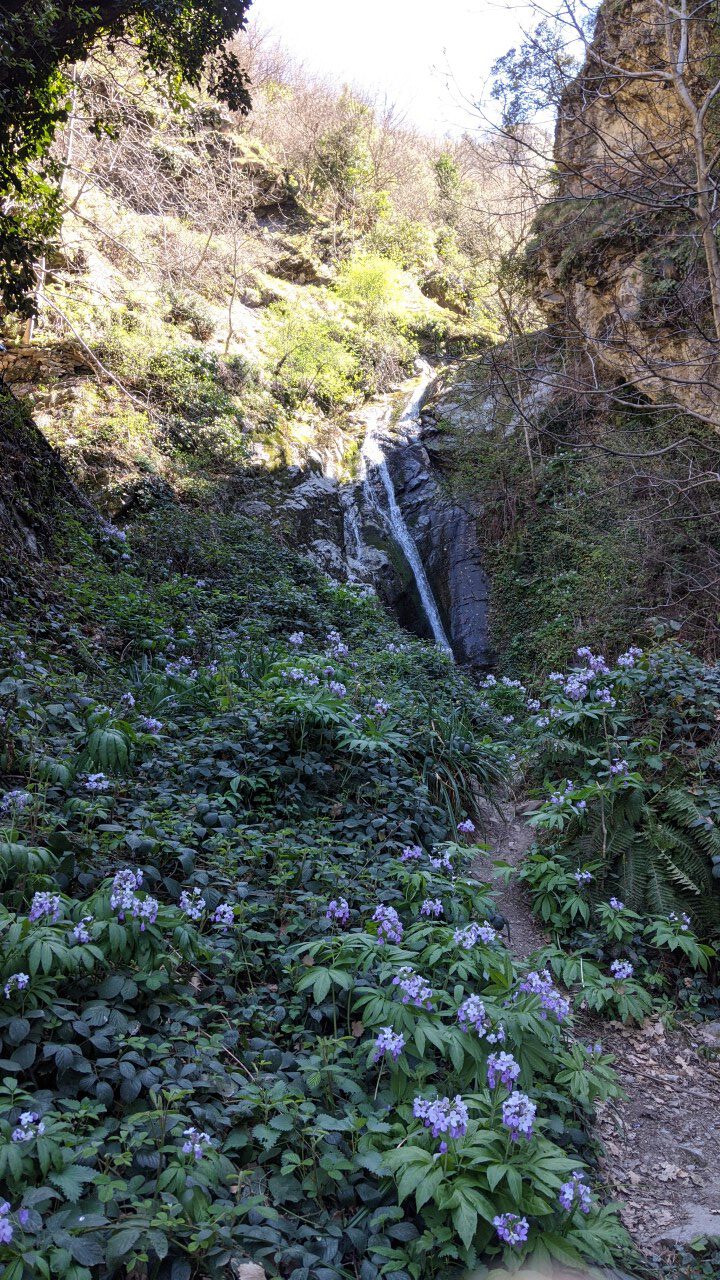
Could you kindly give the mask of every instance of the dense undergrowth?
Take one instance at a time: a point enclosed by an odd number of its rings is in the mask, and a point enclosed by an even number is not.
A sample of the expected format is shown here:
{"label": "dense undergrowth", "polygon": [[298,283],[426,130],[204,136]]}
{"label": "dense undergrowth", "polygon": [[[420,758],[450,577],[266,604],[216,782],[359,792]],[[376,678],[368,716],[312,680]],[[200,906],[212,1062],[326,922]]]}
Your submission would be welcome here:
{"label": "dense undergrowth", "polygon": [[574,1043],[567,1002],[546,976],[522,973],[503,945],[487,887],[467,878],[474,851],[465,816],[481,790],[495,787],[513,764],[500,719],[436,649],[404,639],[375,603],[329,581],[244,521],[174,512],[135,531],[132,544],[109,537],[100,556],[79,527],[65,528],[56,578],[19,595],[3,642],[2,681],[2,1066],[0,1170],[7,1200],[0,1247],[7,1277],[222,1276],[232,1258],[253,1257],[274,1277],[441,1276],[505,1251],[507,1257],[610,1258],[624,1243],[617,1221],[581,1172],[591,1155],[586,1128],[595,1099],[615,1091],[607,1060]]}
{"label": "dense undergrowth", "polygon": [[678,1000],[696,1016],[716,1014],[720,998],[713,942],[720,934],[720,783],[718,765],[720,671],[676,642],[662,641],[645,653],[634,645],[611,663],[585,646],[579,649],[577,664],[567,674],[551,673],[535,698],[528,698],[521,682],[487,677],[487,696],[494,709],[522,724],[528,782],[537,798],[531,822],[538,832],[538,843],[521,868],[520,876],[531,891],[535,910],[556,941],[544,959],[575,995],[576,1007],[640,1022],[653,1008],[670,1011]]}

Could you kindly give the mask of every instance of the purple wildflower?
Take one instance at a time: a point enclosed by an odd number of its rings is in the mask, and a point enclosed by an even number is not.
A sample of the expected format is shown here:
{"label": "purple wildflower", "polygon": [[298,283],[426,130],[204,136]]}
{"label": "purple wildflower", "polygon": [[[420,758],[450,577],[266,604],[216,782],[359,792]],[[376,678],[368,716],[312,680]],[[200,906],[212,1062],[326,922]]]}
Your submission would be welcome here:
{"label": "purple wildflower", "polygon": [[578,885],[581,886],[588,884],[594,879],[593,874],[589,871],[585,870],[585,871],[579,869],[574,872],[574,877]]}
{"label": "purple wildflower", "polygon": [[373,919],[378,925],[377,934],[378,940],[382,945],[387,941],[398,943],[402,942],[403,932],[403,926],[397,912],[393,907],[380,904],[374,912]]}
{"label": "purple wildflower", "polygon": [[634,969],[633,965],[629,961],[623,960],[615,960],[610,964],[610,969],[616,981],[621,981],[629,978],[633,975]]}
{"label": "purple wildflower", "polygon": [[472,835],[475,831],[475,826],[470,818],[466,818],[458,824],[457,829],[460,834],[467,835]]}
{"label": "purple wildflower", "polygon": [[149,734],[156,735],[163,729],[163,723],[155,718],[146,716],[141,716],[139,720],[140,726]]}
{"label": "purple wildflower", "polygon": [[498,1075],[502,1084],[509,1089],[518,1077],[520,1073],[520,1066],[510,1053],[504,1052],[490,1054],[487,1063],[487,1074],[488,1086],[492,1089],[496,1088]]}
{"label": "purple wildflower", "polygon": [[92,792],[103,792],[108,790],[111,785],[110,780],[101,772],[88,775],[84,783],[85,789]]}
{"label": "purple wildflower", "polygon": [[15,990],[23,990],[29,985],[30,979],[28,974],[22,972],[18,972],[9,976],[7,981],[4,986],[5,999],[9,999]]}
{"label": "purple wildflower", "polygon": [[528,1241],[529,1225],[526,1218],[513,1213],[507,1213],[493,1217],[493,1223],[499,1238],[505,1243],[512,1246]]}
{"label": "purple wildflower", "polygon": [[440,856],[428,855],[428,859],[431,866],[435,871],[445,871],[451,875],[453,870],[451,856],[446,849]]}
{"label": "purple wildflower", "polygon": [[201,1159],[206,1152],[206,1149],[212,1147],[213,1141],[210,1135],[191,1126],[183,1131],[183,1135],[186,1140],[182,1146],[182,1152],[187,1155],[192,1155],[195,1160]]}
{"label": "purple wildflower", "polygon": [[495,941],[498,935],[495,929],[487,923],[481,924],[472,922],[466,926],[455,930],[453,937],[456,944],[467,950],[472,949],[479,940],[487,945]]}
{"label": "purple wildflower", "polygon": [[376,715],[383,718],[389,712],[390,708],[388,703],[381,699],[378,699],[374,702],[373,709]]}
{"label": "purple wildflower", "polygon": [[11,811],[20,812],[26,808],[31,802],[32,797],[28,791],[18,789],[9,791],[5,794],[0,802],[0,811],[6,813]]}
{"label": "purple wildflower", "polygon": [[425,1127],[430,1129],[434,1138],[443,1137],[442,1149],[446,1150],[445,1137],[456,1139],[465,1135],[469,1120],[467,1108],[459,1094],[452,1100],[447,1097],[435,1099],[431,1101],[416,1096],[413,1103],[413,1115],[422,1121]]}
{"label": "purple wildflower", "polygon": [[328,683],[328,689],[335,697],[344,698],[347,693],[347,689],[344,683],[333,680]]}
{"label": "purple wildflower", "polygon": [[621,758],[616,758],[609,764],[609,772],[612,776],[628,774],[629,769],[629,765],[627,761]]}
{"label": "purple wildflower", "polygon": [[136,704],[136,700],[131,691],[127,691],[120,697],[120,704],[124,710],[132,710]]}
{"label": "purple wildflower", "polygon": [[391,1027],[383,1027],[376,1039],[373,1057],[373,1061],[376,1063],[389,1052],[392,1056],[393,1060],[397,1061],[405,1045],[405,1040],[402,1033],[395,1033]]}
{"label": "purple wildflower", "polygon": [[75,941],[82,944],[91,942],[91,936],[86,925],[93,923],[94,917],[90,915],[84,917],[73,927],[72,934]]}
{"label": "purple wildflower", "polygon": [[523,1093],[515,1091],[502,1103],[502,1123],[510,1130],[510,1137],[512,1141],[517,1141],[521,1134],[528,1139],[533,1135],[533,1123],[536,1113],[536,1105]]}
{"label": "purple wildflower", "polygon": [[432,1009],[431,999],[432,995],[432,990],[423,977],[413,971],[410,966],[405,965],[401,967],[392,981],[392,985],[399,987],[402,994],[402,1004],[411,1003],[420,1008]]}
{"label": "purple wildflower", "polygon": [[45,1124],[40,1118],[39,1114],[34,1112],[26,1112],[19,1115],[18,1125],[13,1131],[11,1137],[13,1142],[17,1143],[29,1141],[45,1132]]}
{"label": "purple wildflower", "polygon": [[349,904],[346,899],[341,898],[338,900],[334,899],[329,902],[325,914],[327,919],[331,921],[335,921],[344,927],[349,922],[350,914]]}
{"label": "purple wildflower", "polygon": [[668,922],[679,926],[681,932],[687,932],[691,924],[691,918],[687,913],[683,913],[678,917],[677,913],[673,911],[668,916]]}
{"label": "purple wildflower", "polygon": [[505,1039],[505,1031],[501,1024],[493,1029],[492,1024],[486,1012],[485,1005],[478,995],[474,994],[466,998],[459,1007],[457,1013],[458,1021],[463,1032],[475,1030],[479,1037],[487,1039],[489,1043],[502,1043]]}
{"label": "purple wildflower", "polygon": [[423,855],[423,848],[415,844],[415,846],[408,846],[403,849],[400,855],[400,862],[408,862],[420,859]]}
{"label": "purple wildflower", "polygon": [[560,1187],[558,1198],[561,1207],[567,1211],[571,1210],[576,1201],[584,1214],[589,1213],[591,1205],[591,1189],[584,1181],[584,1175],[582,1171],[575,1171],[569,1180]]}
{"label": "purple wildflower", "polygon": [[234,922],[234,909],[228,902],[222,902],[216,907],[211,917],[212,923],[218,926],[225,932]]}
{"label": "purple wildflower", "polygon": [[195,888],[191,896],[186,889],[182,891],[180,896],[179,903],[180,908],[189,919],[196,921],[201,919],[206,905],[205,900],[201,895],[201,889]]}
{"label": "purple wildflower", "polygon": [[421,916],[439,918],[444,914],[444,910],[442,902],[439,898],[433,899],[428,898],[423,901],[420,912]]}
{"label": "purple wildflower", "polygon": [[546,1019],[546,1011],[554,1013],[560,1023],[569,1015],[570,1007],[570,1001],[561,994],[554,985],[548,969],[541,972],[530,971],[519,985],[519,991],[539,995],[542,1008],[541,1018]]}
{"label": "purple wildflower", "polygon": [[628,650],[617,658],[617,666],[624,668],[630,668],[634,667],[636,660],[643,656],[643,650],[632,645]]}
{"label": "purple wildflower", "polygon": [[13,1238],[13,1228],[8,1219],[8,1215],[10,1211],[10,1203],[4,1200],[0,1202],[0,1244],[10,1244]]}
{"label": "purple wildflower", "polygon": [[55,923],[60,917],[62,910],[60,895],[53,895],[46,891],[41,891],[34,894],[28,916],[29,921],[36,922],[44,917],[49,917],[51,923]]}
{"label": "purple wildflower", "polygon": [[619,912],[624,909],[624,903],[616,897],[614,896],[609,899],[609,906],[614,910]]}
{"label": "purple wildflower", "polygon": [[290,634],[288,638],[288,642],[295,647],[299,647],[303,645],[305,638],[305,633],[301,631],[297,631]]}

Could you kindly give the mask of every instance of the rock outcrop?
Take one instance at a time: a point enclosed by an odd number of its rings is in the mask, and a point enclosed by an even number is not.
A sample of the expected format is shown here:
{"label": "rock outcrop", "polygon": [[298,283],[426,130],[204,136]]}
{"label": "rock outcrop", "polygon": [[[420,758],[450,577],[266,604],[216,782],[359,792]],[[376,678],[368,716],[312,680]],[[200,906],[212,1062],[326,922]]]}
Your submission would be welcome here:
{"label": "rock outcrop", "polygon": [[[528,258],[540,299],[552,324],[564,331],[571,346],[584,346],[599,367],[659,403],[673,402],[720,428],[720,362],[695,197],[696,178],[689,113],[668,75],[669,65],[662,8],[651,0],[625,0],[602,5],[585,65],[563,96],[556,131],[555,156],[559,177],[557,197],[541,211]],[[695,9],[690,23],[689,92],[700,103],[712,70],[710,5]]]}

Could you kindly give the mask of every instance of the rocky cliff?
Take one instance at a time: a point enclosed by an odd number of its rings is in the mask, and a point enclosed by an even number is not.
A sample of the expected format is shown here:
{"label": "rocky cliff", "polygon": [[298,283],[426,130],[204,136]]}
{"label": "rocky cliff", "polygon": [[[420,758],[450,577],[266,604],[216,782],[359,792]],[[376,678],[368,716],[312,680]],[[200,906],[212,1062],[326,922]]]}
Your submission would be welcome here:
{"label": "rocky cliff", "polygon": [[[674,402],[715,426],[720,425],[720,368],[695,196],[696,179],[689,112],[671,78],[663,10],[650,0],[626,0],[602,5],[584,67],[562,97],[556,135],[557,191],[539,216],[528,259],[530,271],[551,323],[563,332],[570,347],[584,347],[598,367],[659,403]],[[687,86],[692,102],[700,103],[712,80],[714,27],[709,5],[701,5],[690,20]],[[717,144],[717,127],[710,110],[704,125],[709,150]],[[680,33],[673,24],[671,39],[676,41]]]}

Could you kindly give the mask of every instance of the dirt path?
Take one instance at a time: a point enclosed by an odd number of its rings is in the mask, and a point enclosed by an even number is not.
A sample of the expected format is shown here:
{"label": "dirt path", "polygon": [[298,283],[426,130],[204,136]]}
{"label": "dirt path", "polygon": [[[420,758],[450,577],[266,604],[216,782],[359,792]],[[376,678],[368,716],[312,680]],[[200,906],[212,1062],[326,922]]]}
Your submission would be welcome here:
{"label": "dirt path", "polygon": [[[666,1030],[658,1020],[639,1028],[582,1016],[576,1024],[583,1039],[601,1042],[605,1051],[614,1055],[616,1071],[626,1096],[598,1108],[597,1132],[605,1149],[600,1166],[606,1185],[621,1207],[621,1216],[638,1248],[651,1266],[672,1263],[676,1245],[688,1244],[700,1237],[720,1234],[720,1023],[705,1024],[704,1028]],[[493,881],[492,861],[499,859],[518,867],[534,837],[520,810],[508,805],[498,814],[488,806],[482,814],[484,837],[490,849],[478,857],[472,870],[479,879]],[[498,911],[509,921],[510,949],[523,960],[548,941],[531,913],[525,890],[514,877],[495,891]]]}

